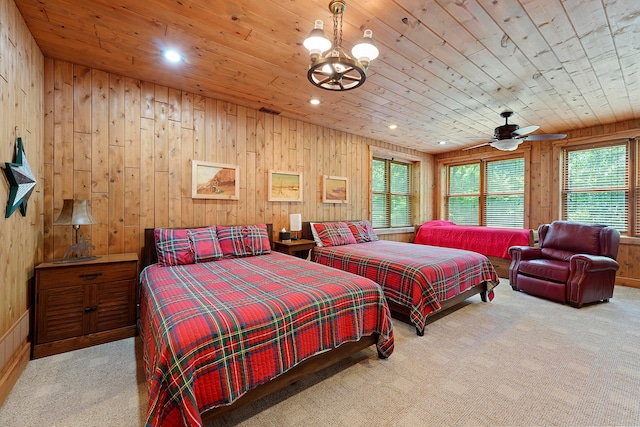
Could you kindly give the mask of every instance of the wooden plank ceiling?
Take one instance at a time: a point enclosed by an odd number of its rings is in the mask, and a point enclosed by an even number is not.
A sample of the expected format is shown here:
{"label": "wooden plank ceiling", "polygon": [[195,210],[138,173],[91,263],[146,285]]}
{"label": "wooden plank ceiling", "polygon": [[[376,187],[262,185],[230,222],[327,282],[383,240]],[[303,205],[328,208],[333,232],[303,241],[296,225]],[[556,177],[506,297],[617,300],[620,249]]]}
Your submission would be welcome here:
{"label": "wooden plank ceiling", "polygon": [[[308,53],[301,43],[312,28],[315,19],[323,19],[330,38],[333,30],[327,0],[90,0],[14,0],[34,37],[46,56],[256,108],[268,107],[286,116],[431,153],[449,151],[475,145],[491,138],[495,127],[505,123],[498,113],[513,110],[512,124],[541,126],[537,133],[556,133],[640,117],[640,0],[348,0],[344,18],[344,46],[348,52],[366,28],[371,28],[381,56],[372,63],[363,87],[338,93],[317,88],[307,82]],[[161,57],[162,50],[169,47],[180,48],[186,60],[183,64],[169,65]],[[307,103],[311,96],[323,100],[319,107]],[[397,124],[399,129],[389,130],[388,124]]]}

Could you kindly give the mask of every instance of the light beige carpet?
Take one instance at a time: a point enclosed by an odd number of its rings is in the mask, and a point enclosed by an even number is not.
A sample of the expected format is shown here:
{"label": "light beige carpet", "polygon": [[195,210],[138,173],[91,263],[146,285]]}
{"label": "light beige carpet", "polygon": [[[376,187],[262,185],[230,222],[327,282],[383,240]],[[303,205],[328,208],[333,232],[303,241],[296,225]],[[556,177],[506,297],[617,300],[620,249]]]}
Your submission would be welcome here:
{"label": "light beige carpet", "polygon": [[[640,289],[617,287],[612,301],[576,309],[513,291],[503,279],[492,303],[482,303],[477,295],[458,309],[430,323],[424,337],[416,337],[414,327],[395,321],[396,350],[388,360],[379,360],[372,348],[229,415],[213,425],[276,426],[380,425],[385,426],[584,426],[640,425]],[[146,392],[137,338],[112,343],[31,361],[0,411],[0,426],[143,426],[146,401]]]}

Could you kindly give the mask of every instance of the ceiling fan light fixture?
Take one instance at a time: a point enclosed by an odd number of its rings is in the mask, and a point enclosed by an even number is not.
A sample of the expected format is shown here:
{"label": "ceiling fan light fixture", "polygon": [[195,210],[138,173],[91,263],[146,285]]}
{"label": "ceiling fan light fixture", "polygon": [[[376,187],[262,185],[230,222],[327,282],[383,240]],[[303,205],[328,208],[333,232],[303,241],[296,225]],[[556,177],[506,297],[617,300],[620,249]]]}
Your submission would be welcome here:
{"label": "ceiling fan light fixture", "polygon": [[500,114],[505,120],[505,124],[494,129],[494,140],[469,147],[463,148],[463,151],[482,147],[488,145],[502,151],[515,151],[521,143],[526,140],[545,140],[562,139],[566,138],[567,134],[541,134],[529,135],[540,127],[536,125],[531,125],[521,129],[517,124],[509,124],[507,119],[513,115],[513,111],[505,111]]}
{"label": "ceiling fan light fixture", "polygon": [[523,140],[515,139],[502,139],[489,144],[493,147],[499,150],[504,151],[512,151],[516,150],[522,141]]}
{"label": "ceiling fan light fixture", "polygon": [[371,61],[378,57],[379,52],[373,41],[371,30],[365,30],[363,38],[353,47],[352,54],[356,59],[346,54],[342,46],[343,14],[346,8],[346,2],[342,0],[332,0],[329,4],[329,9],[333,16],[333,43],[325,36],[322,20],[316,20],[313,29],[302,45],[309,50],[310,58],[310,63],[307,74],[308,80],[314,85],[323,89],[340,91],[353,89],[362,85],[366,79],[366,73]]}

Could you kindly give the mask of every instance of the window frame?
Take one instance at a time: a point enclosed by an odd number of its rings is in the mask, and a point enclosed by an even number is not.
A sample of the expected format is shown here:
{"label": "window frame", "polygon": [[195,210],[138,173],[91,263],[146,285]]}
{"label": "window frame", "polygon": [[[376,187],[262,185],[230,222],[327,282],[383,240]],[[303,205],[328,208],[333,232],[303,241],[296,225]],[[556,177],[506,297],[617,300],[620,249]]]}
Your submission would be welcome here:
{"label": "window frame", "polygon": [[515,152],[506,154],[502,151],[482,153],[482,156],[472,156],[464,158],[444,159],[439,161],[440,169],[440,178],[439,217],[444,219],[448,218],[450,175],[449,173],[450,167],[474,164],[479,164],[480,172],[480,178],[478,200],[479,205],[478,214],[478,224],[482,225],[486,224],[486,199],[488,195],[486,181],[486,172],[488,163],[493,162],[517,159],[522,159],[524,167],[523,177],[524,181],[523,200],[523,228],[529,228],[530,204],[530,148],[525,148]]}
{"label": "window frame", "polygon": [[[370,166],[370,198],[369,202],[370,210],[370,219],[373,225],[373,194],[382,194],[386,197],[387,215],[388,222],[383,226],[373,227],[377,231],[381,230],[404,231],[409,227],[413,228],[412,224],[415,213],[415,201],[413,177],[414,175],[415,161],[381,155],[374,152],[371,157]],[[391,226],[392,197],[396,196],[408,197],[408,208],[409,224],[400,226]],[[391,164],[399,164],[408,166],[407,183],[409,188],[407,193],[392,193],[391,189],[390,174]],[[373,186],[373,161],[383,161],[385,166],[385,191],[374,191]]]}
{"label": "window frame", "polygon": [[[620,231],[621,236],[636,237],[640,237],[640,219],[639,215],[640,207],[640,137],[630,137],[628,138],[616,138],[606,139],[602,141],[577,144],[565,145],[559,147],[558,159],[559,159],[559,176],[558,213],[560,218],[566,220],[567,216],[566,195],[568,190],[565,188],[566,180],[565,174],[566,168],[566,155],[571,152],[604,148],[622,145],[626,145],[627,153],[626,187],[624,190],[626,194],[627,204],[627,231]],[[582,190],[584,192],[593,192],[604,191],[600,188],[592,191]]]}

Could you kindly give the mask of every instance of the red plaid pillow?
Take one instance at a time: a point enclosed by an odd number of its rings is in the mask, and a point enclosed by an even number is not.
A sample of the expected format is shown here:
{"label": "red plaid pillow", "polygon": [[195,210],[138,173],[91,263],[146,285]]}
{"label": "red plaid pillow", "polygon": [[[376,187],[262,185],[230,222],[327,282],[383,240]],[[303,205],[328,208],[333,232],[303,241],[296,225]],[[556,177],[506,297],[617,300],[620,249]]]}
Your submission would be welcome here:
{"label": "red plaid pillow", "polygon": [[272,252],[271,251],[267,229],[265,224],[258,224],[256,225],[234,226],[216,226],[216,233],[224,256],[236,256],[259,255]]}
{"label": "red plaid pillow", "polygon": [[186,229],[175,229],[155,228],[154,234],[158,263],[163,266],[170,266],[188,264],[193,264],[195,260],[191,247],[188,234]]}
{"label": "red plaid pillow", "polygon": [[357,243],[370,242],[379,240],[376,233],[374,231],[371,223],[367,220],[360,220],[362,221],[350,222],[347,223]]}
{"label": "red plaid pillow", "polygon": [[223,252],[216,234],[216,227],[214,226],[204,228],[192,229],[188,230],[188,233],[194,253],[196,263],[212,261],[223,257]]}
{"label": "red plaid pillow", "polygon": [[346,222],[328,222],[324,223],[316,223],[312,225],[316,230],[323,247],[337,246],[357,243],[354,236]]}

